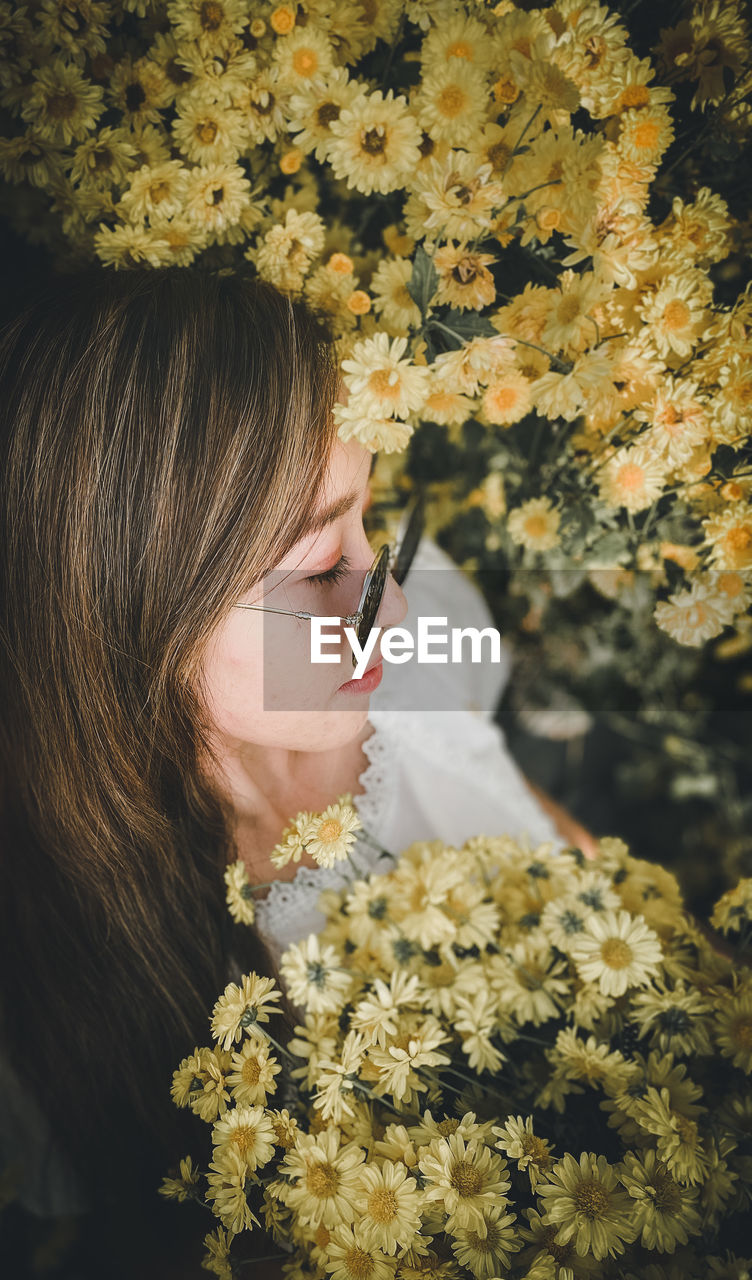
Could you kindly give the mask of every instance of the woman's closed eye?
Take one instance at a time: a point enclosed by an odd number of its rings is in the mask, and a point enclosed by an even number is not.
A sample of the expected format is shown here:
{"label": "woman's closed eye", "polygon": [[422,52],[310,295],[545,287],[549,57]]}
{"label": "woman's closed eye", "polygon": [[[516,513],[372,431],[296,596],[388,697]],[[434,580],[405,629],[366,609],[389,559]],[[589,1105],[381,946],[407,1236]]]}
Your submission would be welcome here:
{"label": "woman's closed eye", "polygon": [[340,581],[343,579],[350,567],[350,562],[347,556],[343,553],[338,561],[327,570],[323,572],[309,577],[307,581],[318,584],[332,584]]}

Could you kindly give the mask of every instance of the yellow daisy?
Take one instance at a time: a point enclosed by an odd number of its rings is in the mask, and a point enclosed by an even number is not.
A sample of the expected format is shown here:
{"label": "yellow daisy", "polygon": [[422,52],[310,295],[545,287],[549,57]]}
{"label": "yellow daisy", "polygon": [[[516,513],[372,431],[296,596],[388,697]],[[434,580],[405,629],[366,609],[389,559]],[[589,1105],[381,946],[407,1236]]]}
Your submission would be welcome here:
{"label": "yellow daisy", "polygon": [[674,134],[670,113],[665,106],[655,104],[647,107],[625,111],[619,118],[618,150],[628,159],[641,164],[657,165],[673,140]]}
{"label": "yellow daisy", "polygon": [[506,1202],[511,1183],[506,1174],[507,1165],[505,1160],[476,1139],[470,1139],[468,1143],[456,1132],[449,1137],[432,1141],[427,1151],[419,1160],[419,1167],[424,1178],[423,1197],[425,1203],[439,1202],[447,1216],[446,1230],[452,1233],[459,1227],[474,1227],[483,1229],[485,1212],[495,1205],[501,1207]]}
{"label": "yellow daisy", "polygon": [[351,805],[339,801],[329,805],[322,813],[315,815],[306,834],[305,849],[320,866],[329,867],[349,856],[350,850],[357,841],[356,833],[362,826],[358,813]]}
{"label": "yellow daisy", "polygon": [[560,541],[559,531],[560,514],[552,505],[549,499],[544,497],[531,499],[509,513],[507,520],[507,528],[512,541],[532,551],[540,552],[548,550],[559,545]]}
{"label": "yellow daisy", "polygon": [[463,310],[467,309],[478,310],[493,303],[496,296],[496,287],[489,266],[498,260],[492,255],[473,252],[465,245],[448,244],[437,250],[434,256],[434,265],[439,277],[435,297],[437,305],[443,304]]}
{"label": "yellow daisy", "polygon": [[172,256],[169,244],[159,231],[139,225],[122,224],[111,228],[100,223],[100,229],[94,236],[94,250],[103,265],[125,268],[147,264],[153,267],[166,266],[172,261]]}
{"label": "yellow daisy", "polygon": [[252,973],[243,976],[240,985],[230,982],[215,1004],[211,1016],[211,1029],[213,1037],[220,1042],[223,1049],[230,1049],[233,1043],[242,1039],[245,1030],[269,1021],[269,1014],[277,1011],[272,1005],[282,997],[273,979]]}
{"label": "yellow daisy", "polygon": [[292,91],[327,79],[334,69],[334,49],[322,30],[315,28],[311,23],[302,28],[297,28],[283,40],[276,41],[273,56],[279,84],[284,90]]}
{"label": "yellow daisy", "polygon": [[384,258],[371,279],[369,288],[374,298],[373,306],[385,327],[403,334],[412,327],[420,326],[421,321],[420,309],[408,292],[407,286],[411,279],[413,270],[413,262],[408,258]]}
{"label": "yellow daisy", "polygon": [[240,165],[213,163],[207,166],[198,166],[190,170],[186,182],[186,194],[185,213],[200,230],[217,233],[237,223],[243,214],[250,206],[250,183]]}
{"label": "yellow daisy", "polygon": [[510,1115],[502,1127],[494,1126],[493,1133],[498,1139],[495,1146],[516,1162],[518,1169],[522,1172],[527,1171],[530,1181],[531,1188],[534,1192],[538,1182],[547,1175],[554,1163],[554,1157],[548,1141],[537,1136],[533,1131],[533,1117],[512,1116]]}
{"label": "yellow daisy", "polygon": [[465,59],[453,58],[436,65],[424,74],[417,89],[410,95],[410,107],[417,118],[422,129],[435,140],[447,143],[453,147],[463,147],[473,142],[478,132],[486,122],[489,99],[485,73]]}
{"label": "yellow daisy", "polygon": [[708,1162],[703,1142],[700,1137],[696,1120],[672,1108],[670,1090],[664,1086],[659,1089],[651,1085],[634,1101],[631,1113],[641,1127],[655,1138],[657,1156],[667,1167],[668,1171],[682,1183],[697,1184],[704,1180]]}
{"label": "yellow daisy", "polygon": [[120,208],[130,222],[135,224],[142,223],[147,216],[153,224],[157,220],[170,218],[183,211],[188,171],[179,160],[171,160],[154,167],[145,165],[130,175],[128,184],[121,197]]}
{"label": "yellow daisy", "polygon": [[727,934],[740,932],[748,927],[752,921],[752,878],[742,878],[735,887],[729,890],[720,897],[714,906],[711,918],[711,925]]}
{"label": "yellow daisy", "polygon": [[269,1045],[265,1038],[250,1036],[232,1056],[232,1070],[227,1074],[226,1081],[236,1103],[252,1106],[258,1105],[265,1106],[268,1095],[276,1092],[277,1083],[274,1077],[279,1074],[282,1068],[276,1060],[269,1057]]}
{"label": "yellow daisy", "polygon": [[383,194],[405,185],[420,161],[421,131],[402,95],[395,97],[391,88],[385,96],[379,89],[369,94],[364,90],[331,122],[330,130],[332,137],[327,156],[335,177],[346,180],[347,186],[368,195],[375,191]]}
{"label": "yellow daisy", "polygon": [[503,1204],[486,1208],[482,1212],[482,1224],[454,1228],[451,1246],[455,1257],[460,1265],[468,1268],[477,1280],[489,1280],[493,1277],[499,1277],[506,1273],[511,1263],[511,1255],[521,1248],[521,1242],[517,1237],[515,1215],[504,1211]]}
{"label": "yellow daisy", "polygon": [[261,1224],[251,1209],[246,1196],[246,1184],[251,1182],[246,1162],[242,1155],[233,1148],[220,1148],[215,1151],[215,1156],[209,1165],[210,1172],[207,1176],[208,1187],[205,1194],[206,1201],[213,1202],[213,1211],[227,1229],[235,1234]]}
{"label": "yellow daisy", "polygon": [[305,275],[312,261],[324,249],[325,229],[321,216],[312,212],[301,212],[288,207],[284,223],[278,223],[267,231],[258,246],[246,252],[245,257],[254,262],[261,278],[267,280],[284,292],[299,292],[303,285]]}
{"label": "yellow daisy", "polygon": [[638,440],[637,444],[625,446],[617,450],[603,467],[597,482],[602,499],[611,507],[623,507],[633,513],[644,509],[663,493],[667,482],[667,462],[647,441]]}
{"label": "yellow daisy", "polygon": [[465,151],[450,150],[445,159],[432,159],[424,169],[413,173],[411,194],[405,207],[404,216],[408,233],[423,240],[428,230],[431,234],[427,239],[469,241],[492,227],[492,212],[506,202],[507,196],[502,184],[493,178],[491,164],[479,167],[474,156]]}
{"label": "yellow daisy", "polygon": [[494,61],[494,47],[485,24],[475,18],[464,13],[448,13],[427,32],[421,47],[421,63],[424,69],[429,71],[437,65],[454,60],[460,60],[482,71],[489,71]]}
{"label": "yellow daisy", "polygon": [[335,1227],[326,1246],[326,1270],[331,1274],[332,1280],[392,1280],[396,1267],[396,1260],[387,1256],[382,1250],[375,1246],[368,1247],[363,1241],[360,1226],[354,1228],[348,1224]]}
{"label": "yellow daisy", "polygon": [[732,1064],[748,1074],[752,1073],[752,987],[742,985],[737,991],[724,993],[717,1003],[714,1015],[714,1034],[721,1053],[726,1057],[731,1059]]}
{"label": "yellow daisy", "polygon": [[250,80],[246,80],[233,91],[232,104],[244,117],[248,134],[249,146],[260,145],[266,141],[275,142],[286,135],[291,91],[280,84],[275,66],[265,66]]}
{"label": "yellow daisy", "polygon": [[716,607],[712,594],[707,585],[695,580],[687,591],[670,594],[667,601],[657,601],[653,611],[653,616],[658,627],[679,644],[698,647],[722,632],[727,622],[722,610]]}
{"label": "yellow daisy", "polygon": [[30,83],[24,94],[20,112],[22,119],[31,124],[42,142],[46,141],[56,145],[69,146],[72,142],[84,140],[95,128],[98,120],[104,109],[103,88],[89,79],[73,64],[60,55],[54,57],[43,65],[32,69]]}
{"label": "yellow daisy", "polygon": [[403,358],[407,347],[407,337],[390,338],[386,333],[378,332],[372,337],[357,342],[350,357],[342,361],[344,380],[350,395],[347,406],[334,405],[335,422],[346,421],[354,410],[375,415],[404,417],[422,407],[429,382],[428,370]]}
{"label": "yellow daisy", "polygon": [[221,56],[236,35],[244,30],[249,20],[248,7],[243,0],[172,0],[167,6],[167,15],[176,38],[189,44],[195,41],[202,54],[206,56]]}
{"label": "yellow daisy", "polygon": [[199,1182],[199,1171],[193,1168],[192,1157],[188,1156],[180,1161],[178,1178],[165,1177],[158,1190],[160,1194],[168,1198],[175,1199],[179,1202],[185,1201]]}
{"label": "yellow daisy", "polygon": [[362,89],[358,81],[350,78],[346,67],[334,67],[323,80],[316,79],[298,87],[290,98],[288,128],[295,135],[295,143],[305,154],[312,152],[321,163],[326,159],[331,140],[331,124],[338,119],[343,109],[352,105]]}
{"label": "yellow daisy", "polygon": [[389,453],[403,451],[414,430],[413,423],[389,417],[372,416],[371,412],[360,408],[357,402],[344,408],[335,407],[339,438],[346,441],[356,437],[370,452]]}
{"label": "yellow daisy", "polygon": [[351,975],[342,969],[335,947],[327,944],[321,945],[316,934],[311,934],[303,941],[289,947],[282,956],[280,967],[290,999],[313,1013],[340,1012],[345,1003],[352,984]]}
{"label": "yellow daisy", "polygon": [[214,162],[234,163],[245,146],[247,133],[244,120],[239,111],[221,105],[215,102],[206,94],[193,93],[182,97],[171,130],[176,145],[187,159],[196,164],[208,164]]}
{"label": "yellow daisy", "polygon": [[253,924],[255,917],[255,905],[253,897],[253,887],[250,883],[246,867],[242,860],[237,860],[225,869],[224,878],[227,890],[226,895],[226,902],[231,915],[238,923]]}
{"label": "yellow daisy", "polygon": [[225,1230],[222,1226],[204,1237],[204,1246],[207,1251],[201,1264],[204,1269],[212,1272],[221,1280],[232,1280],[233,1274],[229,1259],[230,1247],[234,1238],[234,1232]]}
{"label": "yellow daisy", "polygon": [[330,1229],[356,1220],[361,1168],[366,1153],[354,1142],[341,1143],[339,1128],[329,1127],[318,1134],[297,1133],[295,1147],[287,1150],[279,1170],[286,1180],[282,1199],[299,1218],[301,1224],[316,1228],[321,1224]]}
{"label": "yellow daisy", "polygon": [[573,1239],[577,1254],[581,1256],[591,1253],[597,1259],[619,1255],[634,1238],[637,1230],[632,1220],[633,1205],[631,1199],[619,1186],[617,1172],[609,1165],[604,1156],[583,1152],[577,1161],[569,1152],[554,1167],[547,1182],[538,1185],[537,1193],[545,1205],[543,1223],[558,1227],[558,1237],[564,1244]]}
{"label": "yellow daisy", "polygon": [[145,57],[134,59],[128,54],[118,62],[108,77],[107,98],[110,105],[123,113],[125,127],[142,128],[148,123],[162,131],[162,113],[169,104],[172,95],[172,91],[159,66]]}
{"label": "yellow daisy", "polygon": [[262,1106],[241,1105],[227,1111],[224,1117],[213,1125],[212,1142],[215,1148],[214,1158],[219,1160],[228,1148],[240,1155],[250,1172],[267,1164],[274,1153],[275,1137],[273,1126]]}
{"label": "yellow daisy", "polygon": [[358,1231],[366,1247],[374,1247],[391,1256],[408,1247],[421,1228],[421,1198],[415,1179],[409,1176],[404,1164],[385,1159],[382,1165],[364,1164],[360,1169],[357,1207],[358,1211]]}
{"label": "yellow daisy", "polygon": [[684,358],[690,355],[699,336],[705,317],[705,304],[704,291],[708,282],[703,273],[694,269],[673,275],[642,303],[637,305],[637,311],[642,317],[661,356],[666,357],[672,352]]}
{"label": "yellow daisy", "polygon": [[705,535],[704,544],[710,547],[710,562],[720,570],[752,570],[752,510],[747,502],[741,501],[732,504],[719,514],[711,516],[701,521]]}
{"label": "yellow daisy", "polygon": [[623,995],[629,987],[646,985],[657,974],[662,954],[661,944],[656,933],[649,928],[641,916],[633,917],[626,911],[610,911],[589,917],[583,934],[578,936],[571,952],[579,973],[584,981],[598,984],[603,994],[614,998]]}
{"label": "yellow daisy", "polygon": [[[62,177],[60,152],[50,141],[43,139],[33,129],[11,138],[0,138],[0,172],[7,182],[17,185],[29,184],[34,187],[46,188],[52,184],[58,175]],[[102,181],[100,185],[109,189],[111,182],[107,179]]]}

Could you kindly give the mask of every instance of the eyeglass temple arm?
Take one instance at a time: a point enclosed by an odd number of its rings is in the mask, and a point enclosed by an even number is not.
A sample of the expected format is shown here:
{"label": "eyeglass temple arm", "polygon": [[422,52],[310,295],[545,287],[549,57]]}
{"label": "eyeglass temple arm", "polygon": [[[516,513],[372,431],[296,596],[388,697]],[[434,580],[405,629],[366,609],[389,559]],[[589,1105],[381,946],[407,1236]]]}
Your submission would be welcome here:
{"label": "eyeglass temple arm", "polygon": [[[235,606],[240,608],[274,612],[308,620],[321,615],[316,615],[303,611],[295,611],[269,606],[261,606],[242,603]],[[362,615],[360,612],[352,615],[331,615],[329,616],[336,617],[350,625],[357,625],[361,619]]]}

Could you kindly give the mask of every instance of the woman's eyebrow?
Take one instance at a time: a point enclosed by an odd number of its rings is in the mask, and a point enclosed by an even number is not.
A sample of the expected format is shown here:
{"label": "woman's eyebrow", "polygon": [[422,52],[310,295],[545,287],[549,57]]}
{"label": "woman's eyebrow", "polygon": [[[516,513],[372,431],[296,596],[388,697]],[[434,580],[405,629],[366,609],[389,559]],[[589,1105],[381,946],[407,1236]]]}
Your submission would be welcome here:
{"label": "woman's eyebrow", "polygon": [[359,498],[360,494],[356,491],[339,499],[328,507],[314,515],[309,526],[309,532],[315,532],[338,519],[352,507]]}

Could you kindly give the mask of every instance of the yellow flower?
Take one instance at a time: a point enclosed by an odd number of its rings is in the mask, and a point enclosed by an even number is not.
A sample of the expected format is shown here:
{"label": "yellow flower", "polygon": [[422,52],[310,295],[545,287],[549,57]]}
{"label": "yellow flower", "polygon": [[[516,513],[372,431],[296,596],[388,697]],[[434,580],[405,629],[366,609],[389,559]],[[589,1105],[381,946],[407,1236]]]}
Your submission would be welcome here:
{"label": "yellow flower", "polygon": [[228,908],[233,919],[238,923],[253,924],[255,917],[255,905],[253,897],[253,887],[249,881],[246,867],[242,860],[238,860],[225,869],[224,878],[227,887],[226,900]]}
{"label": "yellow flower", "polygon": [[191,93],[182,96],[172,128],[172,134],[178,147],[186,158],[196,164],[209,164],[215,162],[234,163],[246,144],[247,133],[244,120],[240,112],[216,102],[211,91]]}
{"label": "yellow flower", "polygon": [[711,918],[711,925],[727,934],[740,932],[748,927],[752,919],[752,878],[742,878],[735,887],[724,893],[714,906]]}
{"label": "yellow flower", "polygon": [[547,1182],[538,1185],[537,1193],[546,1206],[542,1222],[558,1227],[558,1239],[565,1243],[573,1239],[577,1254],[581,1256],[591,1253],[597,1259],[620,1254],[634,1238],[636,1229],[632,1221],[632,1200],[619,1186],[617,1174],[603,1156],[582,1152],[578,1161],[568,1152],[554,1167]]}
{"label": "yellow flower", "polygon": [[79,68],[62,56],[58,55],[31,70],[31,81],[23,96],[20,108],[21,119],[32,124],[36,133],[42,141],[47,141],[57,146],[69,146],[74,140],[82,141],[95,129],[99,117],[104,110],[103,89],[83,75]]}
{"label": "yellow flower", "polygon": [[700,1218],[696,1208],[698,1193],[696,1188],[679,1185],[653,1150],[647,1150],[640,1157],[629,1151],[624,1158],[621,1180],[635,1203],[633,1209],[635,1224],[641,1235],[640,1243],[647,1249],[673,1253],[677,1245],[686,1243],[689,1235],[697,1235],[701,1227]]}
{"label": "yellow flower", "polygon": [[674,131],[669,113],[665,106],[655,104],[638,109],[627,110],[619,117],[619,129],[618,148],[623,156],[640,164],[654,165],[658,163],[674,138]]}
{"label": "yellow flower", "polygon": [[274,1153],[275,1137],[273,1125],[262,1106],[251,1106],[241,1105],[229,1110],[222,1119],[215,1123],[212,1132],[212,1142],[215,1148],[214,1157],[218,1160],[228,1147],[242,1157],[249,1171],[253,1171],[267,1164]]}
{"label": "yellow flower", "polygon": [[446,142],[454,148],[470,145],[486,120],[489,97],[484,73],[465,59],[452,58],[425,72],[416,91],[411,94],[410,105],[423,130],[435,140]]}
{"label": "yellow flower", "polygon": [[174,34],[178,39],[187,43],[195,41],[203,56],[221,56],[232,43],[235,35],[241,32],[248,22],[248,7],[243,0],[172,0],[167,6],[167,14]]}
{"label": "yellow flower", "polygon": [[368,1247],[363,1243],[359,1225],[357,1230],[348,1224],[338,1226],[332,1231],[330,1239],[326,1246],[326,1269],[331,1275],[333,1280],[391,1280],[395,1273],[396,1260],[387,1256],[376,1246]]}
{"label": "yellow flower", "polygon": [[493,179],[491,164],[479,166],[473,155],[461,150],[450,150],[445,159],[431,159],[425,169],[417,172],[413,164],[412,192],[405,206],[404,217],[408,233],[419,239],[435,240],[438,235],[444,241],[451,239],[462,241],[473,239],[492,227],[492,211],[506,203],[507,196],[501,183]]}
{"label": "yellow flower", "polygon": [[356,833],[362,826],[358,813],[351,805],[339,801],[329,805],[323,812],[313,817],[306,832],[305,843],[306,852],[322,867],[331,867],[336,862],[347,858],[352,847],[357,841]]}
{"label": "yellow flower", "polygon": [[699,1134],[696,1120],[672,1108],[669,1088],[649,1086],[643,1095],[633,1102],[632,1114],[641,1127],[656,1138],[657,1155],[675,1177],[683,1183],[697,1184],[704,1180],[707,1167],[707,1156]]}
{"label": "yellow flower", "polygon": [[193,1168],[191,1156],[180,1160],[179,1171],[180,1176],[176,1179],[165,1177],[159,1189],[159,1193],[167,1198],[173,1198],[180,1202],[185,1201],[199,1182],[199,1172]]}
{"label": "yellow flower", "polygon": [[629,987],[646,985],[657,974],[662,952],[657,934],[649,928],[641,916],[633,917],[626,911],[609,911],[599,915],[593,915],[587,920],[584,933],[578,936],[571,953],[581,977],[587,982],[598,983],[603,994],[615,998],[623,994]]}
{"label": "yellow flower", "polygon": [[653,611],[653,616],[659,628],[672,637],[677,643],[698,647],[724,630],[727,620],[715,604],[712,592],[705,583],[695,580],[688,591],[671,594],[666,601],[657,602]]}
{"label": "yellow flower", "polygon": [[197,166],[190,171],[187,181],[185,213],[199,229],[215,233],[222,231],[239,222],[243,213],[251,207],[250,183],[240,165],[227,163],[213,163],[206,166]]}
{"label": "yellow flower", "polygon": [[533,1133],[533,1116],[515,1117],[509,1115],[502,1127],[494,1126],[493,1133],[498,1139],[495,1146],[517,1162],[518,1169],[522,1172],[527,1171],[533,1192],[542,1177],[546,1176],[553,1165],[554,1159],[549,1142]]}
{"label": "yellow flower", "polygon": [[357,401],[349,403],[346,407],[335,405],[335,416],[338,423],[338,435],[344,442],[356,437],[370,452],[398,452],[404,449],[414,429],[412,423],[385,416],[374,416]]}
{"label": "yellow flower", "polygon": [[415,1179],[407,1176],[408,1172],[403,1164],[385,1160],[381,1166],[366,1163],[360,1168],[357,1206],[358,1214],[358,1231],[366,1248],[377,1248],[390,1255],[407,1248],[421,1228],[421,1197]]}
{"label": "yellow flower", "polygon": [[207,1176],[208,1186],[205,1199],[214,1202],[213,1211],[227,1229],[236,1234],[261,1224],[251,1209],[246,1196],[246,1183],[250,1181],[247,1164],[243,1156],[233,1148],[220,1148],[215,1151],[215,1158],[208,1164],[211,1171]]}
{"label": "yellow flower", "polygon": [[666,485],[666,462],[647,441],[639,441],[635,444],[619,448],[604,466],[598,484],[602,498],[611,507],[621,506],[633,513],[645,508],[661,495]]}
{"label": "yellow flower", "polygon": [[348,972],[343,970],[335,948],[329,944],[321,946],[317,934],[310,934],[305,940],[289,947],[281,957],[280,968],[291,1000],[305,1007],[312,1013],[339,1012],[344,1004],[352,984],[352,979]]}
{"label": "yellow flower", "polygon": [[230,982],[215,1004],[211,1018],[211,1034],[219,1041],[225,1050],[229,1049],[235,1041],[241,1040],[245,1030],[269,1021],[269,1012],[278,1012],[270,1006],[282,996],[273,979],[252,973],[242,977],[240,985]]}
{"label": "yellow flower", "polygon": [[637,304],[636,310],[642,317],[661,356],[666,357],[672,352],[683,358],[690,355],[699,337],[705,318],[705,294],[707,279],[702,271],[688,270],[673,274],[653,293],[648,295],[643,302]]}
{"label": "yellow flower", "polygon": [[504,1211],[504,1205],[488,1206],[481,1211],[482,1223],[464,1227],[456,1227],[453,1232],[452,1249],[455,1257],[460,1265],[469,1268],[476,1280],[489,1280],[505,1273],[511,1262],[511,1255],[521,1247],[521,1242],[516,1238],[515,1215]]}
{"label": "yellow flower", "polygon": [[283,40],[277,41],[274,47],[273,57],[278,73],[278,82],[283,89],[296,89],[300,86],[325,78],[332,72],[334,64],[334,51],[331,43],[321,29],[317,29],[309,22],[304,28],[298,27]]}
{"label": "yellow flower", "polygon": [[215,1232],[207,1234],[204,1238],[204,1245],[207,1251],[201,1264],[203,1269],[210,1271],[222,1280],[232,1280],[233,1274],[229,1259],[230,1246],[234,1238],[234,1232],[218,1227]]}
{"label": "yellow flower", "polygon": [[471,252],[466,246],[450,244],[438,249],[434,256],[434,265],[439,276],[435,298],[437,305],[444,304],[461,309],[480,309],[495,302],[496,288],[488,265],[498,261],[493,255]]}
{"label": "yellow flower", "polygon": [[99,259],[104,265],[119,268],[148,265],[153,267],[168,266],[172,257],[170,245],[161,232],[140,226],[122,224],[110,229],[103,222],[94,237],[94,249]]}
{"label": "yellow flower", "polygon": [[752,1073],[752,986],[740,986],[738,991],[724,993],[716,1005],[714,1016],[714,1034],[722,1054],[731,1059],[732,1064],[748,1074]]}
{"label": "yellow flower", "polygon": [[328,151],[328,159],[335,177],[346,180],[347,186],[368,195],[375,191],[384,194],[404,185],[420,161],[421,132],[402,95],[395,97],[391,88],[385,96],[380,89],[370,94],[363,89],[330,125],[331,140]]}
{"label": "yellow flower", "polygon": [[350,394],[347,406],[334,405],[335,422],[346,421],[350,413],[360,412],[404,418],[411,412],[419,410],[423,403],[429,382],[429,371],[403,358],[407,345],[407,337],[390,338],[387,333],[377,332],[373,337],[357,342],[350,357],[341,362],[345,384]]}
{"label": "yellow flower", "polygon": [[421,49],[421,63],[426,70],[446,62],[459,59],[483,71],[489,71],[494,61],[494,49],[485,25],[475,18],[464,13],[447,13],[442,19],[430,28],[423,41]]}
{"label": "yellow flower", "polygon": [[284,830],[282,839],[275,847],[270,856],[271,863],[277,868],[282,868],[291,861],[298,863],[305,849],[305,842],[314,814],[309,811],[300,811],[289,826]]}
{"label": "yellow flower", "polygon": [[560,513],[552,507],[549,498],[535,498],[527,501],[509,513],[507,521],[508,532],[514,542],[531,550],[539,552],[551,549],[560,543],[559,529]]}
{"label": "yellow flower", "polygon": [[481,409],[485,418],[489,423],[508,426],[518,422],[530,412],[533,406],[533,397],[530,381],[517,369],[511,368],[495,376],[482,396]]}
{"label": "yellow flower", "polygon": [[418,1074],[419,1068],[443,1065],[451,1061],[446,1054],[436,1049],[438,1045],[447,1041],[447,1037],[438,1021],[430,1015],[415,1014],[411,1017],[404,1016],[399,1020],[397,1037],[383,1049],[373,1046],[368,1055],[377,1075],[374,1091],[381,1096],[386,1093],[391,1094],[396,1102],[403,1102],[407,1107],[413,1101],[413,1097],[427,1087]]}
{"label": "yellow flower", "polygon": [[752,511],[748,503],[741,501],[728,506],[721,514],[711,516],[701,522],[705,534],[704,545],[710,545],[710,560],[717,568],[725,570],[745,570],[752,569]]}
{"label": "yellow flower", "polygon": [[281,1067],[275,1059],[269,1057],[269,1045],[265,1038],[250,1036],[232,1056],[232,1070],[225,1079],[236,1103],[248,1105],[266,1105],[267,1096],[276,1092],[277,1083],[274,1077],[280,1073]]}
{"label": "yellow flower", "polygon": [[321,1224],[330,1229],[356,1220],[360,1169],[364,1159],[365,1152],[353,1142],[340,1143],[339,1129],[330,1127],[317,1134],[297,1133],[295,1147],[286,1152],[280,1170],[286,1181],[283,1197],[285,1203],[299,1218],[301,1224],[316,1228]]}
{"label": "yellow flower", "polygon": [[284,223],[277,223],[266,232],[258,246],[247,251],[245,257],[254,262],[260,276],[282,291],[296,293],[302,289],[304,278],[313,259],[323,251],[325,238],[325,228],[322,218],[314,212],[300,212],[293,208],[287,208]]}
{"label": "yellow flower", "polygon": [[456,1132],[449,1137],[432,1141],[427,1151],[419,1160],[419,1166],[424,1178],[423,1197],[425,1202],[439,1204],[447,1215],[446,1230],[452,1233],[459,1227],[478,1227],[483,1230],[484,1213],[495,1205],[501,1207],[506,1201],[511,1182],[506,1175],[507,1162],[476,1139],[470,1139],[468,1143]]}

